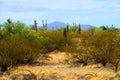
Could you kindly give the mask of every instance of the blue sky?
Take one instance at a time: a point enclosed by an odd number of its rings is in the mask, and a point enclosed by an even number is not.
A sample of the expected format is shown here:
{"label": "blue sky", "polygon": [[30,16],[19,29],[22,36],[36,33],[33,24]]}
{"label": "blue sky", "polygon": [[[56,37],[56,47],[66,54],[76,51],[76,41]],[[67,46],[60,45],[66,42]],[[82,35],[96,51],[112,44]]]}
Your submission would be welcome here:
{"label": "blue sky", "polygon": [[10,18],[14,21],[16,21],[18,20],[23,22],[29,25],[32,24],[34,20],[37,20],[39,26],[40,25],[41,25],[43,19],[46,20],[48,20],[48,24],[49,23],[56,21],[59,21],[71,24],[74,23],[88,24],[96,26],[104,25],[108,25],[109,26],[113,24],[116,26],[114,27],[120,27],[120,0],[0,0],[0,23],[6,22],[5,21],[9,18]]}

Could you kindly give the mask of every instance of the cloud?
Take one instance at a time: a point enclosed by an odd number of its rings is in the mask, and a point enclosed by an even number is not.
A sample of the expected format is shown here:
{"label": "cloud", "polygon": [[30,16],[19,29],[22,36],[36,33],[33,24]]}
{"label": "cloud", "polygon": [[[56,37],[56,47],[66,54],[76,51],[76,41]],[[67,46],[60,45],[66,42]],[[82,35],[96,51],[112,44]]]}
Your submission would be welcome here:
{"label": "cloud", "polygon": [[19,19],[27,22],[28,23],[33,21],[29,21],[35,19],[40,20],[45,19],[49,19],[50,22],[55,20],[59,20],[72,23],[72,22],[76,21],[75,22],[89,23],[97,25],[97,23],[101,24],[107,22],[114,20],[113,22],[115,22],[115,20],[117,24],[119,24],[116,20],[120,18],[119,16],[120,12],[120,1],[118,0],[0,0],[0,15],[2,20],[6,20],[5,19],[10,17],[14,19],[15,20]]}
{"label": "cloud", "polygon": [[73,11],[71,10],[76,11],[83,11],[92,9],[96,8],[97,9],[103,8],[105,9],[109,7],[118,7],[119,9],[120,5],[119,6],[118,1],[105,0],[101,1],[97,0],[70,0],[72,1],[68,0],[34,0],[36,1],[32,0],[2,0],[2,1],[4,5],[3,7],[8,6],[7,8],[10,8],[14,10],[13,6],[14,7],[17,7],[19,9],[21,7],[27,8],[31,9],[32,6],[32,10],[36,9],[37,8],[48,8],[52,10],[67,11],[65,10],[69,11]]}
{"label": "cloud", "polygon": [[26,11],[30,12],[31,11],[42,11],[46,12],[50,11],[48,12],[55,11],[68,12],[72,12],[72,11],[77,13],[78,12],[95,12],[100,11],[98,12],[105,11],[103,12],[107,11],[106,12],[109,10],[110,11],[114,9],[117,10],[120,8],[120,6],[118,2],[120,2],[120,1],[114,0],[115,1],[109,0],[101,0],[103,1],[97,0],[70,0],[72,1],[68,0],[34,0],[36,1],[32,0],[0,0],[4,3],[3,4],[1,11],[21,12],[24,11],[22,12]]}

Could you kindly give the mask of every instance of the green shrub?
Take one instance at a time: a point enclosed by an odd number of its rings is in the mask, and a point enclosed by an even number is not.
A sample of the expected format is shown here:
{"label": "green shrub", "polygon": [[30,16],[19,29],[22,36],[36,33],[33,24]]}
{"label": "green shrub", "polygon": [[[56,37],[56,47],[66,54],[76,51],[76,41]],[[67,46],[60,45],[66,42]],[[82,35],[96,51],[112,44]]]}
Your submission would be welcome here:
{"label": "green shrub", "polygon": [[89,49],[87,43],[88,38],[90,37],[88,32],[84,31],[83,32],[82,30],[81,35],[78,36],[79,33],[73,35],[75,36],[73,37],[71,45],[66,46],[66,51],[69,52],[68,57],[69,60],[73,62],[82,63],[85,65],[89,64],[88,63],[88,59],[90,56],[88,49]]}
{"label": "green shrub", "polygon": [[72,59],[72,61],[85,64],[90,60],[96,63],[100,63],[104,65],[102,66],[106,66],[107,63],[109,63],[113,65],[117,68],[118,63],[120,59],[119,48],[120,48],[120,44],[119,39],[120,41],[119,34],[118,32],[108,31],[110,32],[106,31],[101,31],[97,32],[93,30],[88,30],[86,31],[82,31],[79,37],[80,38],[76,38],[74,37],[72,41],[72,45],[68,46],[66,46],[66,49],[68,53],[69,51],[68,57],[71,62]]}
{"label": "green shrub", "polygon": [[32,31],[28,28],[25,25],[25,24],[18,21],[19,22],[15,22],[13,23],[9,18],[8,21],[3,25],[3,29],[1,30],[0,31],[0,46],[1,44],[0,49],[0,61],[1,71],[6,71],[8,67],[17,65],[18,64],[22,64],[31,62],[35,59],[41,57],[39,58],[44,57],[47,59],[47,54],[44,54],[45,51],[46,53],[45,49],[49,49],[49,44],[50,40],[46,38],[43,37],[36,32]]}
{"label": "green shrub", "polygon": [[104,67],[110,60],[110,58],[113,56],[111,56],[116,48],[116,44],[114,40],[116,39],[116,34],[112,32],[108,32],[104,31],[103,32],[99,32],[92,36],[90,38],[88,42],[90,44],[88,44],[90,48],[90,53],[97,63],[102,63]]}
{"label": "green shrub", "polygon": [[[67,43],[68,45],[71,44],[71,38],[68,34],[68,36],[66,39],[63,35],[63,31],[61,30],[57,30],[55,31],[40,31],[40,35],[42,36],[49,41],[49,44],[48,51],[59,50],[65,50],[63,49],[65,45],[66,46]],[[44,41],[45,41],[45,40],[44,39]],[[44,44],[44,46],[45,46],[45,45]]]}
{"label": "green shrub", "polygon": [[69,31],[74,32],[76,32],[78,28],[78,24],[77,26],[76,24],[71,26],[70,27]]}
{"label": "green shrub", "polygon": [[[20,36],[14,36],[12,37],[7,37],[1,40],[0,41],[0,46],[1,44],[0,49],[0,62],[2,69],[2,71],[5,71],[7,68],[7,67],[16,65],[16,64],[28,62],[32,61],[37,57],[38,57],[40,51],[38,47],[37,48],[37,43],[33,41],[30,41],[26,39],[22,39],[18,37]],[[4,69],[4,65],[6,68],[6,69]]]}
{"label": "green shrub", "polygon": [[18,21],[13,24],[14,26],[13,25],[13,30],[14,34],[19,33],[23,32],[21,31],[25,29],[26,25],[23,23],[19,21]]}

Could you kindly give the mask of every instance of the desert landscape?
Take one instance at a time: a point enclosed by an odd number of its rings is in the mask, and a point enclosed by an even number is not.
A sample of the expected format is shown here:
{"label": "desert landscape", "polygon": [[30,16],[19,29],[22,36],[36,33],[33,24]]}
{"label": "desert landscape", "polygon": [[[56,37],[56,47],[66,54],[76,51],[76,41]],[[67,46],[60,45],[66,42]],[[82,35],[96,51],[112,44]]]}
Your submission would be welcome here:
{"label": "desert landscape", "polygon": [[120,15],[120,0],[0,0],[0,80],[120,80],[120,21],[119,23],[120,18],[119,13]]}

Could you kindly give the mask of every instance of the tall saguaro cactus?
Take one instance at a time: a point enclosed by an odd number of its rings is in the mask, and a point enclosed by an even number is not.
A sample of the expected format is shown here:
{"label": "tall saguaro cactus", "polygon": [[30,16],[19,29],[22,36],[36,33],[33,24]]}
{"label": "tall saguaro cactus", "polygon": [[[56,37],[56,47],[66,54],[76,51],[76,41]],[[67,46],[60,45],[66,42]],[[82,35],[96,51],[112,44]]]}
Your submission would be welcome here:
{"label": "tall saguaro cactus", "polygon": [[65,27],[63,31],[63,35],[66,39],[67,35],[67,32]]}
{"label": "tall saguaro cactus", "polygon": [[47,21],[46,19],[45,30],[47,30]]}
{"label": "tall saguaro cactus", "polygon": [[44,29],[45,29],[44,20],[42,20],[43,28]]}
{"label": "tall saguaro cactus", "polygon": [[37,22],[38,21],[34,20],[34,26],[37,32]]}
{"label": "tall saguaro cactus", "polygon": [[43,29],[47,30],[47,19],[46,21],[42,20]]}
{"label": "tall saguaro cactus", "polygon": [[66,28],[68,33],[69,31],[69,25],[67,23],[67,27]]}
{"label": "tall saguaro cactus", "polygon": [[79,23],[78,30],[79,35],[81,31],[81,25]]}

